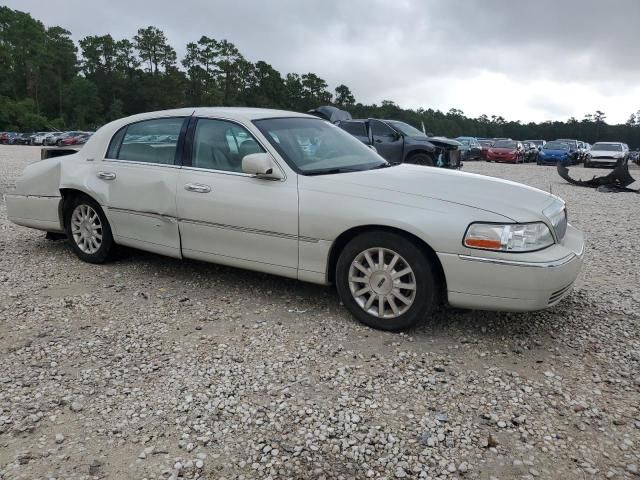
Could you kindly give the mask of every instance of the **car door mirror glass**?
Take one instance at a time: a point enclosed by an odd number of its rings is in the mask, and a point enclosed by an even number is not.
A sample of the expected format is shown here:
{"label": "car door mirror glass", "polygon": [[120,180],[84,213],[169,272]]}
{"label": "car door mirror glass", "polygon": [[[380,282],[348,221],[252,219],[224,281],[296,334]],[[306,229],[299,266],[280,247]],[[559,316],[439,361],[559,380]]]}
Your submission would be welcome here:
{"label": "car door mirror glass", "polygon": [[244,156],[242,160],[242,169],[244,173],[250,174],[259,177],[277,179],[283,178],[282,177],[281,173],[270,154],[266,153],[255,153]]}

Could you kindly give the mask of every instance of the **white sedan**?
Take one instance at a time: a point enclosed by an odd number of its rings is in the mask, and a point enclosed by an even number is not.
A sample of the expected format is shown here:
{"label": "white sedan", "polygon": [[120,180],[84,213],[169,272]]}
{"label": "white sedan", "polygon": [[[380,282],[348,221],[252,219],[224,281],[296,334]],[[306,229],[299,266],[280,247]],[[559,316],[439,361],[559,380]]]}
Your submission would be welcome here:
{"label": "white sedan", "polygon": [[118,120],[101,128],[77,154],[40,161],[27,167],[6,199],[9,218],[17,224],[50,232],[65,233],[78,257],[86,262],[99,263],[107,261],[118,244],[173,257],[197,259],[323,284],[335,284],[342,302],[357,319],[372,327],[390,330],[406,329],[428,315],[443,300],[456,307],[514,311],[540,310],[555,304],[568,294],[581,268],[584,244],[582,234],[568,223],[564,201],[551,194],[516,183],[468,173],[405,164],[393,166],[349,134],[321,119],[292,112],[243,108],[202,108],[152,112]]}

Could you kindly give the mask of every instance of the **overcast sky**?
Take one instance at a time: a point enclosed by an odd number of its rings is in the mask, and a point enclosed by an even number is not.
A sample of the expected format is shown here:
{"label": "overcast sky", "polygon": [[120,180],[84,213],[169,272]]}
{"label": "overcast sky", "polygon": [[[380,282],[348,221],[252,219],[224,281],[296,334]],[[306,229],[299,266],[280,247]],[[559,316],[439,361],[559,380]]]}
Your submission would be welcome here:
{"label": "overcast sky", "polygon": [[154,25],[163,30],[180,56],[186,43],[205,35],[234,42],[249,61],[265,60],[284,74],[313,72],[324,78],[332,89],[342,82],[350,87],[358,102],[379,103],[387,98],[409,108],[461,109],[468,115],[499,115],[524,121],[565,120],[571,116],[582,119],[585,113],[604,110],[610,123],[623,122],[640,107],[640,0],[226,0],[2,0],[1,4],[30,13],[48,25],[59,25],[71,30],[76,41],[84,36],[110,33],[115,38],[131,38],[140,26]]}

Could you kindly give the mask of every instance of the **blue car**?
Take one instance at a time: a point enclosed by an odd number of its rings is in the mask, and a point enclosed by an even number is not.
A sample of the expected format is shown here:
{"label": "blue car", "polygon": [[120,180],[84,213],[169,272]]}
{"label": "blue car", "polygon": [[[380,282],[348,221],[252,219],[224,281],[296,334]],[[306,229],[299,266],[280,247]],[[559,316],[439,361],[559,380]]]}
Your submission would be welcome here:
{"label": "blue car", "polygon": [[557,164],[558,162],[569,163],[571,162],[572,155],[570,150],[570,146],[566,143],[557,141],[552,141],[546,143],[540,150],[537,157],[537,165],[552,164]]}

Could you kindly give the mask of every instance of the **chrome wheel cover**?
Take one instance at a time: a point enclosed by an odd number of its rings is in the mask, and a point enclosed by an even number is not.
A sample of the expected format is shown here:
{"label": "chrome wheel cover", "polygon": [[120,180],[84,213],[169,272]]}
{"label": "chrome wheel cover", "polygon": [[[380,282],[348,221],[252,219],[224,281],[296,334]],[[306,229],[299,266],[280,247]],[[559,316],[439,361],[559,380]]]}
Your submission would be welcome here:
{"label": "chrome wheel cover", "polygon": [[359,306],[369,314],[379,318],[393,319],[403,314],[413,305],[416,295],[416,279],[412,268],[404,258],[392,250],[380,247],[367,249],[356,256],[352,262],[349,271],[349,288],[354,299]]}
{"label": "chrome wheel cover", "polygon": [[71,218],[71,231],[74,242],[83,253],[90,254],[95,254],[100,248],[102,244],[103,232],[100,217],[96,211],[90,205],[82,204],[76,207],[72,213]]}

